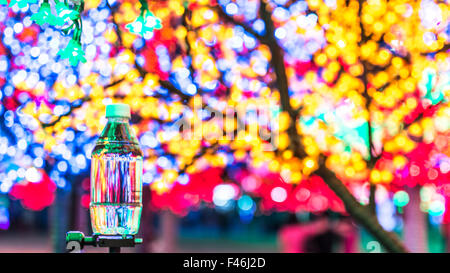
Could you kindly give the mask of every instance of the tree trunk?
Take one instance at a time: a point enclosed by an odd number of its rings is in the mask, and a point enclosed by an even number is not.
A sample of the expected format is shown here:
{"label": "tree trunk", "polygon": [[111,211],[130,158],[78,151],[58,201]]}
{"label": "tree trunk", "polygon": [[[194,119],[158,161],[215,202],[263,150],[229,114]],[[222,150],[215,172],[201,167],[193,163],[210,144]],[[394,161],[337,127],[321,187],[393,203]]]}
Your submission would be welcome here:
{"label": "tree trunk", "polygon": [[81,198],[84,192],[81,184],[82,179],[75,179],[72,183],[72,189],[70,198],[71,198],[70,202],[69,225],[69,230],[80,231],[87,235],[92,233],[92,231],[88,230],[89,226],[88,222],[89,218],[88,211],[85,207],[82,206],[81,202]]}
{"label": "tree trunk", "polygon": [[150,206],[151,195],[151,191],[149,186],[143,186],[143,205],[141,217],[140,227],[138,237],[143,239],[143,244],[136,246],[136,252],[145,253],[152,252],[151,245],[153,238],[153,213]]}
{"label": "tree trunk", "polygon": [[445,252],[450,253],[450,223],[443,223],[441,227],[441,232],[443,237],[445,241]]}
{"label": "tree trunk", "polygon": [[69,198],[70,194],[63,189],[57,188],[55,196],[55,200],[52,206],[51,206],[49,218],[50,223],[51,237],[53,251],[57,253],[64,253],[66,250],[65,235],[68,230],[69,226],[68,220],[69,204]]}
{"label": "tree trunk", "polygon": [[337,178],[335,174],[326,167],[324,163],[320,164],[319,168],[316,172],[343,202],[349,215],[376,238],[378,242],[385,247],[387,251],[392,252],[408,252],[408,251],[396,234],[386,231],[380,224],[376,216],[368,206],[364,206],[360,204],[341,181]]}
{"label": "tree trunk", "polygon": [[[325,167],[325,159],[319,164],[319,168],[315,173],[320,176],[343,202],[348,213],[361,225],[368,231],[390,252],[408,252],[396,234],[386,231],[380,224],[372,209],[367,206],[362,206],[354,197],[340,180],[336,177],[334,173]],[[289,84],[285,69],[283,52],[274,36],[274,32],[275,28],[272,19],[272,14],[267,10],[268,6],[266,1],[260,1],[259,14],[261,18],[266,24],[266,33],[260,41],[268,46],[271,52],[272,56],[271,62],[276,76],[276,85],[280,94],[280,99],[281,107],[284,111],[288,112],[291,118],[291,124],[287,130],[293,147],[291,148],[297,158],[303,158],[306,154],[299,139],[300,136],[297,131],[293,123],[297,120],[298,112],[293,110],[290,104],[289,97]]]}
{"label": "tree trunk", "polygon": [[89,209],[85,207],[82,206],[82,198],[83,194],[86,194],[85,190],[81,187],[81,183],[77,183],[80,184],[77,188],[77,193],[78,193],[76,197],[75,208],[76,208],[75,213],[76,213],[75,220],[76,225],[75,226],[75,230],[81,231],[85,234],[89,235],[93,232],[90,228],[90,218]]}
{"label": "tree trunk", "polygon": [[171,253],[177,251],[178,227],[178,217],[169,211],[163,211],[161,214],[161,224],[160,228],[161,228],[159,247],[159,252]]}
{"label": "tree trunk", "polygon": [[406,247],[412,252],[416,252],[420,253],[427,252],[427,221],[425,213],[422,212],[420,208],[420,189],[418,186],[413,188],[407,187],[405,191],[409,194],[410,201],[404,209],[404,239]]}
{"label": "tree trunk", "polygon": [[443,219],[441,227],[441,233],[445,241],[445,251],[448,253],[450,253],[450,200],[447,198],[446,197],[445,204],[445,209],[443,217]]}

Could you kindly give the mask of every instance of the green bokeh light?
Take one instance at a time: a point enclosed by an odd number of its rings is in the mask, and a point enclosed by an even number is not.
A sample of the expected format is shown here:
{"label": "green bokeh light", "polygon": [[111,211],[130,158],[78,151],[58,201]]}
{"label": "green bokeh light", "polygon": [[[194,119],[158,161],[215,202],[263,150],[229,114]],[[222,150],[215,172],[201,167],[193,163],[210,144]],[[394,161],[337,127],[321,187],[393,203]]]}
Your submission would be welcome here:
{"label": "green bokeh light", "polygon": [[395,205],[399,207],[403,207],[407,205],[408,204],[410,199],[409,198],[409,194],[404,191],[399,191],[395,193],[393,199]]}

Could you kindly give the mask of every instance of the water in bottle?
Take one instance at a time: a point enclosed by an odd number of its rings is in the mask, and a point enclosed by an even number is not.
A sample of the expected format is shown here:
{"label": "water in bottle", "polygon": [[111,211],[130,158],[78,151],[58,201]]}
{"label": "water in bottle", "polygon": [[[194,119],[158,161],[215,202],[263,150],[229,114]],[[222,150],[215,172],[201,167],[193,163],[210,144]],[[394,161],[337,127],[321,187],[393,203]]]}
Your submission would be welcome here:
{"label": "water in bottle", "polygon": [[142,190],[143,158],[142,153],[137,140],[129,125],[130,113],[130,109],[128,105],[124,104],[111,104],[106,106],[106,113],[107,123],[95,145],[92,155],[91,168],[91,200],[90,207],[91,221],[94,234],[111,235],[132,235],[138,232],[142,207]]}

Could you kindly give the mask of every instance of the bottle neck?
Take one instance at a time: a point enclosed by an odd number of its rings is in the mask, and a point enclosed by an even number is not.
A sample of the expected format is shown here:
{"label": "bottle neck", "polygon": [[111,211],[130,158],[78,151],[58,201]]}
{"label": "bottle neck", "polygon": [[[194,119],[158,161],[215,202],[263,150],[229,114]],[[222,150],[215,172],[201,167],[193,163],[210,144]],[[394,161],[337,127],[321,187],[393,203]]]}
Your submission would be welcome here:
{"label": "bottle neck", "polygon": [[129,123],[129,118],[123,117],[108,117],[107,120],[108,123]]}
{"label": "bottle neck", "polygon": [[99,141],[125,141],[129,142],[138,143],[134,133],[133,132],[129,123],[129,118],[123,117],[108,117],[107,122],[101,134],[100,133]]}

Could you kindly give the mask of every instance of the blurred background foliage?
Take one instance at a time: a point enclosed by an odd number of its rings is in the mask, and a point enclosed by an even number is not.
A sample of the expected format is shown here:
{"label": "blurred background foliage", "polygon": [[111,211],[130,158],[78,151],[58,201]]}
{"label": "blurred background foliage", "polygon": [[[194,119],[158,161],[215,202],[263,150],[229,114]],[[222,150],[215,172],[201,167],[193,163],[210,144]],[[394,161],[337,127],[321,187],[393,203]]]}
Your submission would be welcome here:
{"label": "blurred background foliage", "polygon": [[[351,216],[365,228],[398,232],[411,250],[441,251],[445,249],[450,166],[449,153],[449,10],[447,1],[358,0],[261,0],[191,0],[135,1],[96,0],[66,2],[11,0],[0,4],[0,228],[8,234],[30,229],[53,235],[54,251],[64,250],[63,234],[70,229],[89,231],[88,217],[90,154],[96,138],[105,122],[104,113],[106,103],[127,102],[132,108],[131,123],[144,152],[144,205],[147,209],[141,222],[141,233],[151,241],[168,237],[157,230],[166,223],[180,228],[180,240],[201,237],[222,237],[221,230],[238,234],[236,241],[251,241],[247,234],[255,234],[255,242],[267,242],[269,251],[277,251],[276,234],[287,222],[288,215],[296,214],[299,222],[307,222],[316,214],[328,211]],[[372,238],[362,231],[360,244],[362,251]],[[423,235],[408,241],[408,226]],[[176,125],[181,121],[189,127],[181,132]],[[217,118],[211,113],[221,113],[225,118]],[[238,108],[244,115],[235,115]]]}

